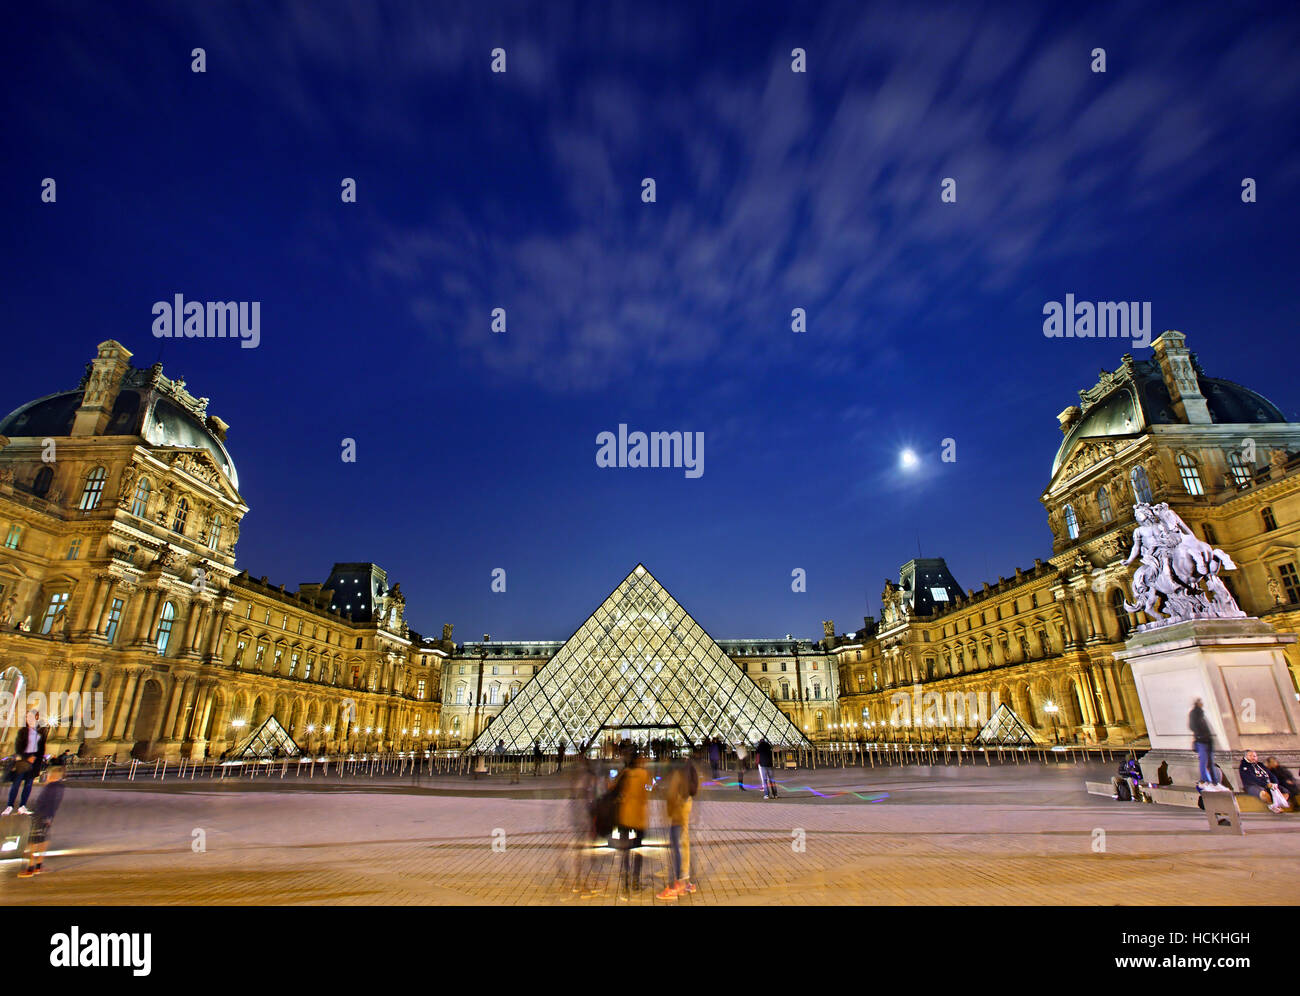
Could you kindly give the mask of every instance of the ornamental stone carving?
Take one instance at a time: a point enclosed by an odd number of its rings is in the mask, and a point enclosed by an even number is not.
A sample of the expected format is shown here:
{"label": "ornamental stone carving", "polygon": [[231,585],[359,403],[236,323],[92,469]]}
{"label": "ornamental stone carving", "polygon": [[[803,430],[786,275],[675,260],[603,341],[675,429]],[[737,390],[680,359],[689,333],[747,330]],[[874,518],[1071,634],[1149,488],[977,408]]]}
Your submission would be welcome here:
{"label": "ornamental stone carving", "polygon": [[1141,502],[1133,507],[1138,526],[1134,533],[1132,550],[1124,562],[1126,566],[1140,559],[1132,584],[1133,604],[1125,602],[1126,611],[1142,611],[1157,621],[1138,628],[1149,629],[1191,619],[1214,618],[1244,618],[1246,614],[1239,608],[1220,577],[1222,570],[1236,570],[1236,565],[1227,554],[1196,537],[1179,515],[1163,502],[1156,505]]}

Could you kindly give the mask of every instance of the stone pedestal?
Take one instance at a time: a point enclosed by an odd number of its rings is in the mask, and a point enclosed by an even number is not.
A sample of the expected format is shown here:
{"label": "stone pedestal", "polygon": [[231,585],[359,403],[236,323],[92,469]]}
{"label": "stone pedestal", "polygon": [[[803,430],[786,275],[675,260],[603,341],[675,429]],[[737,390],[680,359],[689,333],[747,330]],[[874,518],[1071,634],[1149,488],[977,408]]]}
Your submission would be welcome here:
{"label": "stone pedestal", "polygon": [[1115,657],[1130,664],[1152,748],[1140,761],[1145,778],[1154,782],[1159,764],[1166,763],[1174,785],[1195,785],[1198,768],[1187,717],[1199,697],[1215,737],[1216,760],[1234,786],[1239,788],[1238,767],[1245,750],[1256,749],[1262,761],[1272,755],[1293,771],[1300,770],[1300,710],[1286,664],[1284,647],[1297,641],[1296,635],[1279,633],[1259,618],[1197,619],[1135,632]]}

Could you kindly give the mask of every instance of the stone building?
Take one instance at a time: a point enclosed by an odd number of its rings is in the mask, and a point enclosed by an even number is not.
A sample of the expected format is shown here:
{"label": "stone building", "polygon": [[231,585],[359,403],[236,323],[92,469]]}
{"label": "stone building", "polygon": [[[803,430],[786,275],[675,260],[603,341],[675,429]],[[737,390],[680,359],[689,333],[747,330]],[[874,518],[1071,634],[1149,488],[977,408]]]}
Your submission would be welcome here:
{"label": "stone building", "polygon": [[[1241,385],[1205,374],[1180,332],[1170,331],[1155,340],[1150,360],[1124,356],[1118,370],[1105,373],[1058,417],[1063,434],[1042,499],[1052,537],[1052,556],[963,593],[941,561],[913,561],[904,567],[898,584],[886,582],[880,626],[869,640],[839,640],[835,648],[843,686],[837,728],[851,738],[942,739],[971,738],[970,715],[988,716],[995,703],[1005,704],[1038,742],[1128,743],[1146,734],[1132,676],[1113,656],[1134,626],[1150,620],[1125,610],[1135,501],[1166,502],[1206,541],[1226,551],[1241,568],[1224,579],[1243,609],[1290,633],[1300,628],[1300,584],[1296,566],[1300,541],[1300,424],[1288,422],[1276,405]],[[1300,663],[1292,646],[1288,664],[1297,689]]]}
{"label": "stone building", "polygon": [[[159,365],[137,370],[123,345],[101,343],[79,386],[26,403],[0,422],[0,725],[22,722],[14,704],[33,694],[46,707],[51,747],[98,755],[189,758],[283,745],[313,753],[463,747],[504,726],[490,726],[562,652],[563,641],[453,641],[450,623],[433,639],[410,630],[401,588],[373,563],[336,563],[326,579],[289,590],[238,568],[235,550],[246,505],[226,442],[228,426]],[[1035,741],[1130,743],[1146,733],[1131,676],[1113,655],[1140,617],[1124,609],[1135,500],[1166,501],[1206,541],[1225,550],[1241,568],[1226,579],[1242,608],[1291,633],[1300,627],[1300,426],[1249,388],[1205,374],[1179,332],[1165,332],[1146,361],[1127,356],[1058,416],[1063,437],[1041,497],[1052,538],[1050,555],[976,588],[963,589],[941,558],[911,560],[883,588],[879,618],[839,635],[828,621],[819,641],[791,637],[712,641],[682,608],[680,613],[751,716],[812,740],[970,740],[1000,704]]]}
{"label": "stone building", "polygon": [[[228,426],[179,380],[165,377],[160,363],[143,370],[130,366],[131,353],[114,341],[101,343],[79,386],[23,405],[0,422],[0,688],[6,708],[0,726],[23,721],[12,712],[19,701],[41,702],[51,727],[50,746],[95,755],[185,757],[219,756],[256,732],[271,718],[307,750],[402,749],[432,742],[439,720],[441,666],[448,647],[410,632],[404,618],[404,598],[375,565],[338,564],[325,584],[303,584],[296,593],[250,577],[235,566],[241,518],[248,512],[225,440]],[[351,598],[363,574],[367,585],[364,597]]]}

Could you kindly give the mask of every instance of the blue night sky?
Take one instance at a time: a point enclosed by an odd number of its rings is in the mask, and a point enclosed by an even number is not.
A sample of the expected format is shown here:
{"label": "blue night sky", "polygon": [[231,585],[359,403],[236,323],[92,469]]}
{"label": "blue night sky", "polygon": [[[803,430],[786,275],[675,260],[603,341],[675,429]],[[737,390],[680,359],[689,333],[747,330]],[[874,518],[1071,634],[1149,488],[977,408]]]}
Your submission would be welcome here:
{"label": "blue night sky", "polygon": [[[565,638],[639,560],[717,637],[819,635],[822,618],[854,630],[907,558],[943,555],[965,588],[1050,555],[1050,535],[1039,499],[1060,437],[1055,415],[1131,348],[1129,342],[1045,339],[1041,329],[1047,300],[1150,300],[1156,331],[1180,328],[1210,373],[1251,385],[1300,421],[1295,355],[1300,173],[1300,20],[1294,3],[1155,6],[676,3],[94,3],[11,4],[3,38],[5,371],[0,409],[76,384],[98,341],[117,338],[143,367],[159,359],[226,420],[246,502],[238,565],[277,584],[324,580],[333,561],[376,560],[404,587],[411,624],[426,635],[453,621],[456,639]],[[193,300],[260,300],[262,345],[152,337],[152,303],[179,293]],[[705,472],[596,468],[596,435],[618,427],[705,433]],[[941,178],[957,179],[957,204],[940,203]],[[1242,177],[1257,179],[1259,203],[1241,203]],[[358,203],[340,202],[341,178],[357,179]],[[40,203],[42,178],[57,179],[57,204]],[[507,308],[508,332],[492,335],[489,314]],[[641,178],[657,180],[657,203],[641,203]],[[193,47],[207,49],[207,73],[190,72]],[[910,445],[922,464],[904,474],[898,453]],[[807,49],[807,74],[790,72],[794,47]],[[790,592],[792,569],[807,570],[807,594]],[[1107,73],[1089,71],[1093,48],[1106,48]],[[489,71],[493,48],[507,50],[507,73]],[[807,309],[808,332],[790,331],[794,307]],[[357,463],[340,460],[342,438],[357,440]],[[956,439],[956,463],[939,462],[943,438]],[[489,591],[495,567],[507,570],[507,593]]]}

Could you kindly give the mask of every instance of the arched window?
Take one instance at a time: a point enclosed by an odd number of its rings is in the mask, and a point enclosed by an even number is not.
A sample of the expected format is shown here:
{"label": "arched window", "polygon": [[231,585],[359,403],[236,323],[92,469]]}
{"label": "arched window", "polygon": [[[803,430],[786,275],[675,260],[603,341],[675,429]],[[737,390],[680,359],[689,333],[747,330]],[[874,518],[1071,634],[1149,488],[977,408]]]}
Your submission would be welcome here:
{"label": "arched window", "polygon": [[32,487],[33,494],[39,497],[45,497],[52,482],[53,470],[48,466],[42,466],[36,475]]}
{"label": "arched window", "polygon": [[98,507],[105,483],[106,471],[104,467],[100,466],[95,468],[88,474],[79,505],[80,511],[89,511]]}
{"label": "arched window", "polygon": [[1096,493],[1096,498],[1102,522],[1110,522],[1114,519],[1113,511],[1109,495],[1106,486],[1101,486]]}
{"label": "arched window", "polygon": [[1180,453],[1177,457],[1177,464],[1182,484],[1189,495],[1197,496],[1205,494],[1203,488],[1196,462],[1187,453]]}
{"label": "arched window", "polygon": [[1118,624],[1120,639],[1126,639],[1132,628],[1130,617],[1124,606],[1125,599],[1121,590],[1116,589],[1111,592],[1110,601],[1111,607]]}
{"label": "arched window", "polygon": [[1066,504],[1063,510],[1067,534],[1070,539],[1077,539],[1079,535],[1079,530],[1077,517],[1072,505]]}
{"label": "arched window", "polygon": [[134,495],[131,511],[133,515],[143,518],[146,514],[147,506],[151,491],[151,487],[147,477],[142,476],[137,483]]}
{"label": "arched window", "polygon": [[158,627],[156,641],[157,652],[160,656],[166,653],[176,613],[174,604],[170,600],[164,604]]}
{"label": "arched window", "polygon": [[1130,478],[1135,501],[1139,503],[1150,503],[1152,495],[1147,474],[1144,467],[1136,466],[1131,471]]}
{"label": "arched window", "polygon": [[173,525],[173,531],[183,534],[188,517],[189,507],[187,499],[182,496],[177,505]]}
{"label": "arched window", "polygon": [[217,514],[212,521],[210,527],[207,545],[213,550],[217,549],[221,537],[222,529],[222,522],[221,517]]}
{"label": "arched window", "polygon": [[1239,487],[1251,484],[1252,476],[1250,468],[1246,465],[1241,456],[1236,450],[1228,450],[1227,461],[1234,483]]}

